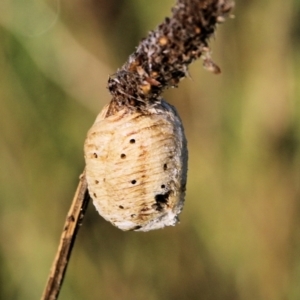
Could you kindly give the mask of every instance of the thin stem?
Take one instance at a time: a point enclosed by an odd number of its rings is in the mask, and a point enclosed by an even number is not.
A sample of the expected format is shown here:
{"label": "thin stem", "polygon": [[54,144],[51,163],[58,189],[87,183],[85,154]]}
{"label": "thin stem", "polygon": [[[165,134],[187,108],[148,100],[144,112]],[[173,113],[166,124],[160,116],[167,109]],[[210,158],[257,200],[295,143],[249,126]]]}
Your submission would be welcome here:
{"label": "thin stem", "polygon": [[79,229],[85,214],[89,201],[89,195],[87,189],[87,185],[84,173],[80,177],[79,183],[70,208],[64,225],[62,234],[60,240],[58,249],[54,260],[47,283],[42,296],[40,300],[53,300],[57,299],[63,282],[65,273],[67,268],[73,246]]}

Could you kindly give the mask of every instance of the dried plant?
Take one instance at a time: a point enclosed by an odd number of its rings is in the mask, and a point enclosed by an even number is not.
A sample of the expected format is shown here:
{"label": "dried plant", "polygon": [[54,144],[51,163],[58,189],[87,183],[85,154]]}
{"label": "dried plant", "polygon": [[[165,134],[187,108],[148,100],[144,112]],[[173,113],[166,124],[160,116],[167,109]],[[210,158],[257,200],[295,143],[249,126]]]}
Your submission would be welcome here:
{"label": "dried plant", "polygon": [[[90,131],[85,145],[86,171],[82,176],[65,224],[58,251],[42,299],[57,299],[78,228],[88,202],[87,183],[90,194],[99,212],[109,221],[124,230],[149,230],[175,224],[183,205],[185,188],[187,164],[187,154],[186,143],[181,122],[175,109],[161,99],[161,93],[169,87],[177,87],[180,80],[188,75],[188,65],[201,56],[205,67],[217,74],[221,70],[211,61],[208,41],[214,32],[218,23],[222,23],[233,7],[233,2],[229,0],[177,0],[171,15],[142,41],[126,63],[108,80],[108,88],[112,96],[111,102],[103,110]],[[128,181],[129,185],[123,186],[125,196],[119,203],[113,193],[115,185],[122,184]],[[135,146],[138,140],[141,146],[137,149],[130,150],[129,146]],[[133,207],[131,201],[136,197],[141,198]],[[121,172],[124,168],[128,170],[134,169],[132,173]],[[125,150],[132,154],[132,158],[126,156]],[[145,134],[150,125],[152,133]],[[145,160],[149,161],[151,166],[145,166]],[[113,174],[107,177],[107,169]],[[137,184],[139,180],[144,180],[144,184]],[[147,138],[154,142],[147,144]],[[130,130],[125,131],[129,124]],[[109,133],[114,131],[114,137]],[[135,177],[129,180],[129,175]],[[138,155],[143,159],[137,160]]]}

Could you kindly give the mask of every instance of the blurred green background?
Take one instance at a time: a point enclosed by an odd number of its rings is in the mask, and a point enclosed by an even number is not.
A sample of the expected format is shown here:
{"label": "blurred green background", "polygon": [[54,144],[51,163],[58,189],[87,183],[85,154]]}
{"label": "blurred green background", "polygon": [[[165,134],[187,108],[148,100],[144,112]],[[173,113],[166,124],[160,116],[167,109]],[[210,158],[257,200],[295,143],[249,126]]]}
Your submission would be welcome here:
{"label": "blurred green background", "polygon": [[[184,80],[178,89],[166,91],[165,98],[178,109],[184,124],[189,144],[190,158],[186,202],[179,226],[146,233],[122,232],[103,220],[90,204],[73,251],[60,299],[92,300],[97,299],[154,299],[254,300],[300,299],[300,50],[300,0],[281,0],[251,1],[236,1],[235,17],[219,27],[216,36],[212,41],[213,59],[222,69],[222,75],[214,75],[204,70],[200,61],[190,67],[191,79]],[[78,177],[84,167],[83,146],[86,133],[100,110],[110,99],[106,86],[108,76],[123,64],[138,42],[143,37],[169,14],[173,1],[121,0],[86,0],[43,1],[0,0],[0,271],[0,299],[40,299],[54,257],[65,218],[78,182]]]}

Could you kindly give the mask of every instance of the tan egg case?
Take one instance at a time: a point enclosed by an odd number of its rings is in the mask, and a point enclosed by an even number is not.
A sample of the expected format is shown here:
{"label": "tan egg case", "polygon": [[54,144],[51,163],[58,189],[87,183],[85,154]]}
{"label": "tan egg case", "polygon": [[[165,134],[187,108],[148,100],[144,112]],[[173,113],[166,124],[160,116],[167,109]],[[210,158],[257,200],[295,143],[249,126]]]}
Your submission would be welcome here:
{"label": "tan egg case", "polygon": [[117,227],[123,230],[148,231],[174,225],[178,222],[178,216],[183,207],[186,187],[188,151],[182,123],[174,107],[163,100],[142,111],[125,109],[106,117],[109,105],[104,108],[89,131],[84,147],[86,166],[86,176],[89,192],[94,204],[100,215]]}

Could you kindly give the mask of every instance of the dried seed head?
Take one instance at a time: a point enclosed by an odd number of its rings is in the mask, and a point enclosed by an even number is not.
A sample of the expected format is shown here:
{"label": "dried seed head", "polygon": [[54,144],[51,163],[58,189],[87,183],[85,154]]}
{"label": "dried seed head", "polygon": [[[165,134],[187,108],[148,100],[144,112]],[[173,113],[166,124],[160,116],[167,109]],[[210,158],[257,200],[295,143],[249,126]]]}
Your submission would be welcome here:
{"label": "dried seed head", "polygon": [[144,112],[121,110],[115,114],[105,117],[109,106],[104,108],[89,131],[85,144],[86,176],[90,195],[97,210],[104,218],[122,230],[148,231],[166,226],[175,225],[178,221],[178,215],[182,210],[184,201],[187,171],[187,146],[181,121],[174,107],[162,101]]}

